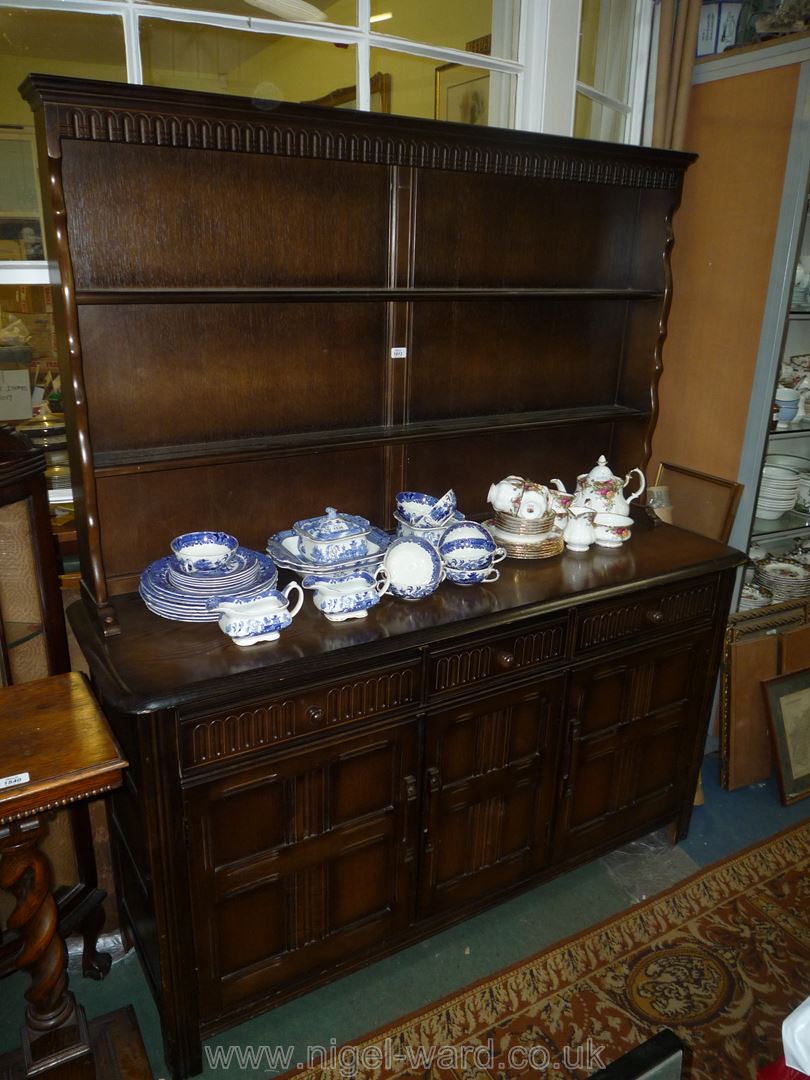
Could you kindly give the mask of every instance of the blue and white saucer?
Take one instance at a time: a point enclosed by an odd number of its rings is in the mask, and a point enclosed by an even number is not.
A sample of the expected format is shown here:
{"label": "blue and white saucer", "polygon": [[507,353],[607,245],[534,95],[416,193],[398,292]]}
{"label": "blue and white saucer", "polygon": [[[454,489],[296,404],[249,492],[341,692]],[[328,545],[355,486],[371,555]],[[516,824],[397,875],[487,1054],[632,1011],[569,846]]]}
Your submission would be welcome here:
{"label": "blue and white saucer", "polygon": [[171,556],[168,568],[168,580],[174,588],[185,594],[213,596],[255,583],[260,572],[259,553],[241,546],[223,567],[191,573],[184,571],[179,561]]}
{"label": "blue and white saucer", "polygon": [[218,614],[209,610],[207,604],[208,597],[222,594],[248,596],[267,587],[274,587],[278,577],[278,572],[272,560],[262,553],[239,549],[255,557],[255,564],[258,569],[255,577],[240,586],[232,584],[232,578],[226,574],[217,578],[215,591],[189,594],[178,589],[170,576],[170,571],[176,564],[173,556],[161,558],[148,566],[141,575],[139,593],[145,604],[150,610],[164,618],[188,622],[216,622],[219,618]]}
{"label": "blue and white saucer", "polygon": [[368,553],[361,557],[332,564],[315,562],[301,555],[298,546],[298,534],[291,530],[284,530],[269,538],[266,550],[276,565],[303,575],[314,573],[321,574],[344,570],[368,569],[379,565],[392,538],[389,534],[373,526],[367,536]]}

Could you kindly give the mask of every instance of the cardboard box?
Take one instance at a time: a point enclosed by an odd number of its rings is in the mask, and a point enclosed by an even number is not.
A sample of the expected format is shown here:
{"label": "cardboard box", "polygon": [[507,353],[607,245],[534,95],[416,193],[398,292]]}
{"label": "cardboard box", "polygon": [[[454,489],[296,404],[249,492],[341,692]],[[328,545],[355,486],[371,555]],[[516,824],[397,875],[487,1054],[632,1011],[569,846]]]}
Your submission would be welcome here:
{"label": "cardboard box", "polygon": [[0,361],[0,421],[16,421],[32,418],[32,409],[30,375],[27,367],[13,367],[7,362]]}
{"label": "cardboard box", "polygon": [[52,303],[51,290],[49,286],[33,285],[11,285],[0,287],[0,310],[15,314],[46,314],[52,311]]}
{"label": "cardboard box", "polygon": [[717,52],[717,44],[720,3],[712,0],[704,0],[701,6],[696,51],[696,56],[712,55]]}
{"label": "cardboard box", "polygon": [[28,343],[33,352],[33,360],[37,362],[53,360],[57,358],[56,338],[52,316],[47,314],[31,315],[18,315],[26,326],[31,336],[31,340]]}

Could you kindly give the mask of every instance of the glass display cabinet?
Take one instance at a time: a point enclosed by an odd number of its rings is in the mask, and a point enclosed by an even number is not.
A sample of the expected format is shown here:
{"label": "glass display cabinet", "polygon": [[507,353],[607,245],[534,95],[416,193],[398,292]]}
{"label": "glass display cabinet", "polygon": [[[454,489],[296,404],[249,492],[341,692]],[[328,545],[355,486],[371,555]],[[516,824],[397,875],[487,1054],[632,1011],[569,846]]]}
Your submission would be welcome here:
{"label": "glass display cabinet", "polygon": [[44,453],[31,447],[27,441],[11,432],[0,430],[0,682],[4,685],[26,681],[69,669],[68,651],[44,476],[46,464]]}

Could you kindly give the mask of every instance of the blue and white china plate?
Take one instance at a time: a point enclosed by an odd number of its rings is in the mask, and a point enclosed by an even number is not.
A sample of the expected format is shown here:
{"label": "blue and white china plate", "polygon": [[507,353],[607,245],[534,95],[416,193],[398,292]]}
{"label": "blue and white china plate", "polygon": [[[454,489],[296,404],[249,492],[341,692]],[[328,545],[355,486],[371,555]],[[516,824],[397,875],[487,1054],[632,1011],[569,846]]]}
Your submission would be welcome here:
{"label": "blue and white china plate", "polygon": [[268,586],[274,587],[277,581],[278,573],[273,561],[262,553],[252,552],[259,567],[256,579],[245,586],[234,588],[229,577],[220,580],[221,588],[216,592],[191,595],[182,592],[174,586],[169,576],[169,571],[174,560],[172,556],[161,558],[150,565],[141,575],[139,593],[147,607],[156,614],[168,619],[190,622],[217,622],[219,617],[216,613],[208,610],[207,603],[209,596],[223,594],[247,596]]}
{"label": "blue and white china plate", "polygon": [[368,553],[361,557],[337,563],[327,564],[312,561],[301,555],[298,549],[298,534],[293,530],[284,530],[269,538],[267,545],[267,553],[277,565],[300,574],[325,574],[336,571],[370,567],[380,563],[392,538],[389,534],[373,526],[368,533]]}
{"label": "blue and white china plate", "polygon": [[190,594],[212,596],[220,594],[224,591],[254,583],[259,573],[259,552],[240,547],[225,566],[213,570],[196,571],[192,574],[183,571],[178,561],[173,556],[169,557],[168,579],[172,586],[183,593]]}

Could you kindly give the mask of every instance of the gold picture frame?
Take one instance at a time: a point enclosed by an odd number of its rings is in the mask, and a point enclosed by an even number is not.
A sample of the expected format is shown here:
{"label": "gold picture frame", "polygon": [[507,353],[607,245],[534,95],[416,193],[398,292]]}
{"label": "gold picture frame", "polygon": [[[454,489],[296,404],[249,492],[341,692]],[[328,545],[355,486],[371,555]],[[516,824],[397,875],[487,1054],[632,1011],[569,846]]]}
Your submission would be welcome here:
{"label": "gold picture frame", "polygon": [[[370,111],[381,113],[390,114],[391,108],[391,74],[378,72],[371,76],[370,81],[371,107]],[[319,98],[306,101],[301,103],[333,108],[357,108],[357,85],[352,85],[339,88]]]}
{"label": "gold picture frame", "polygon": [[436,119],[482,126],[488,125],[489,119],[489,102],[490,80],[489,72],[455,63],[449,63],[437,67],[435,74],[435,94],[434,115]]}
{"label": "gold picture frame", "polygon": [[743,488],[741,484],[726,479],[662,461],[659,466],[654,486],[668,488],[671,505],[671,517],[666,518],[674,525],[724,543],[728,541]]}
{"label": "gold picture frame", "polygon": [[762,684],[766,700],[773,749],[777,767],[781,797],[785,806],[810,796],[810,668],[795,673],[765,680]]}

